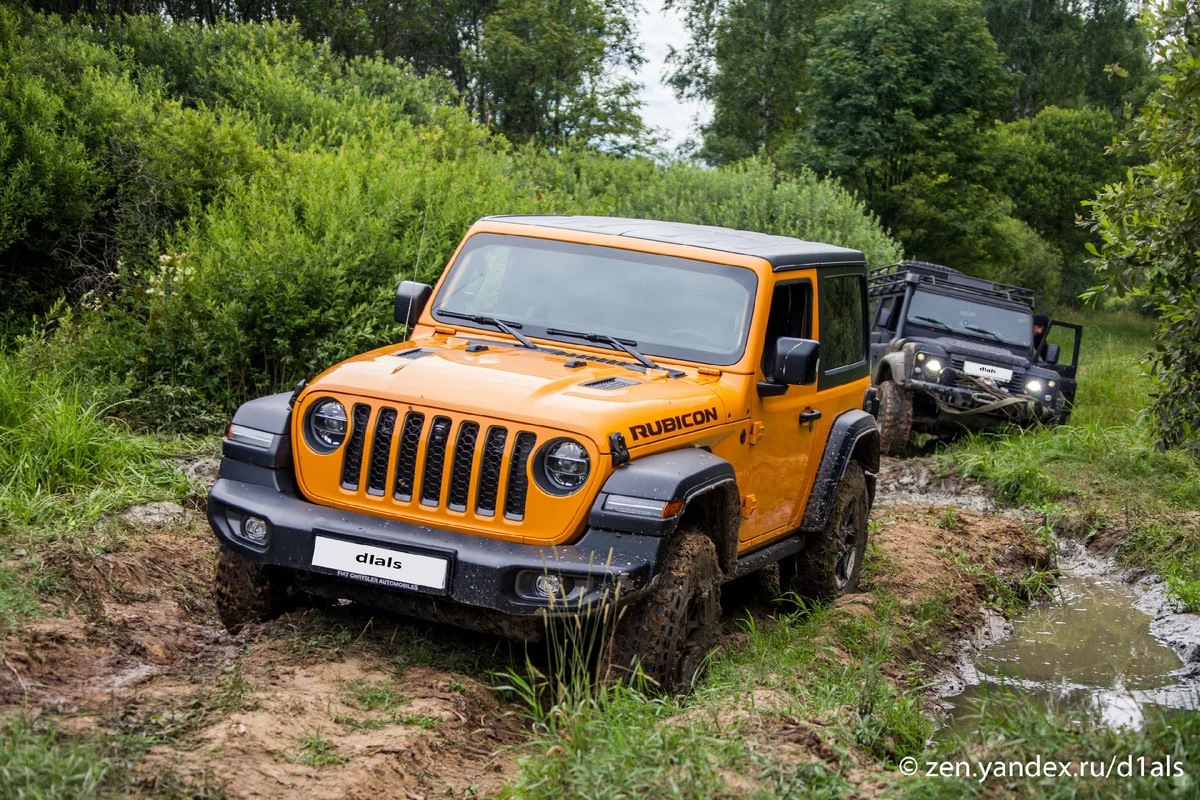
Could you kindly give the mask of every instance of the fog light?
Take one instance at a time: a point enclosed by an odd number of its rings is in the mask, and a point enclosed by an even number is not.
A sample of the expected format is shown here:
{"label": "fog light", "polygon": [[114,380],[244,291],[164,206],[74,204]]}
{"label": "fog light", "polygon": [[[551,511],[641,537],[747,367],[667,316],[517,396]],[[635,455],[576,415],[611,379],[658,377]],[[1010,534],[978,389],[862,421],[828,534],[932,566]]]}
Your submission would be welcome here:
{"label": "fog light", "polygon": [[243,520],[242,527],[242,535],[247,540],[260,545],[267,542],[269,531],[267,522],[261,518],[252,516],[248,516]]}
{"label": "fog light", "polygon": [[535,578],[534,587],[536,592],[543,597],[549,598],[554,597],[560,598],[565,596],[564,582],[559,576],[543,574]]}
{"label": "fog light", "polygon": [[1048,380],[1047,386],[1052,389],[1056,386],[1056,382],[1054,380],[1050,380],[1049,382]]}
{"label": "fog light", "polygon": [[1025,388],[1027,393],[1033,395],[1041,393],[1043,389],[1042,381],[1034,379],[1027,382]]}

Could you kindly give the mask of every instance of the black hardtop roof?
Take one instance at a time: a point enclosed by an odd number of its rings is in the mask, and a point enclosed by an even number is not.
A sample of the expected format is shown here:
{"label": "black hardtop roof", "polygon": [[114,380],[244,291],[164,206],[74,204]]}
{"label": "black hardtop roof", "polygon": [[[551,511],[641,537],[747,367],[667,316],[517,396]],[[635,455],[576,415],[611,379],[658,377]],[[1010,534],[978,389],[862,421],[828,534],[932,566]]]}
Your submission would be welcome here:
{"label": "black hardtop roof", "polygon": [[823,265],[865,265],[864,254],[858,250],[782,236],[695,224],[594,216],[505,215],[484,218],[490,221],[551,227],[589,233],[620,236],[664,243],[698,247],[719,251],[762,258],[771,264],[774,271]]}
{"label": "black hardtop roof", "polygon": [[907,260],[871,270],[868,276],[868,295],[875,296],[902,291],[909,284],[952,292],[956,291],[993,301],[1010,303],[1032,309],[1036,301],[1034,292],[1026,288],[967,275],[956,269],[923,261]]}

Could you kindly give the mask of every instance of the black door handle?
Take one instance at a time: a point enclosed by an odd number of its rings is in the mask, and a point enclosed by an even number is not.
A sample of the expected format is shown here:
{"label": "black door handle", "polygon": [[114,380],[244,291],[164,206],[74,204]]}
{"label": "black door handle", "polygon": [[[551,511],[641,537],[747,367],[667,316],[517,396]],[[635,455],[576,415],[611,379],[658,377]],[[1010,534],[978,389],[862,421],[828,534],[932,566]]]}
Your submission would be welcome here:
{"label": "black door handle", "polygon": [[809,408],[803,411],[799,415],[799,420],[800,424],[812,423],[818,420],[823,416],[821,411]]}

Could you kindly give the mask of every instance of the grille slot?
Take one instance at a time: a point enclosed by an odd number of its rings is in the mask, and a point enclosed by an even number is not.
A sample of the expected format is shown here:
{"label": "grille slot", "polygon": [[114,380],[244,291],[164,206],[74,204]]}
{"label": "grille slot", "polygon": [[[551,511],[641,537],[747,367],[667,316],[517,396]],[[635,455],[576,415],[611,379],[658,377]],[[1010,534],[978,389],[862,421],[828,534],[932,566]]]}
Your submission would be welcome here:
{"label": "grille slot", "polygon": [[447,444],[450,437],[451,423],[449,418],[440,416],[434,418],[430,431],[426,452],[422,483],[421,504],[434,507],[439,505]]}
{"label": "grille slot", "polygon": [[448,507],[452,510],[461,512],[466,510],[469,494],[472,468],[479,429],[478,423],[465,421],[460,424],[455,446],[448,499]]}
{"label": "grille slot", "polygon": [[493,516],[495,513],[503,460],[503,454],[507,438],[507,430],[501,427],[491,427],[486,436],[480,468],[480,474],[476,500],[476,512],[483,516]]}
{"label": "grille slot", "polygon": [[367,491],[370,495],[380,496],[384,494],[390,454],[391,445],[397,417],[397,410],[390,408],[384,408],[380,411],[376,424],[368,470]]}
{"label": "grille slot", "polygon": [[523,431],[517,434],[510,460],[505,506],[505,518],[516,521],[523,519],[528,488],[528,478],[526,472],[528,459],[537,438],[534,433]]}
{"label": "grille slot", "polygon": [[355,404],[352,414],[352,429],[350,438],[347,444],[344,456],[341,481],[343,488],[350,490],[356,490],[359,484],[361,473],[367,424],[370,416],[370,407],[363,404]]}
{"label": "grille slot", "polygon": [[414,493],[416,464],[421,435],[425,420],[425,415],[419,412],[411,411],[406,415],[400,438],[398,449],[394,495],[394,499],[405,502],[411,501]]}

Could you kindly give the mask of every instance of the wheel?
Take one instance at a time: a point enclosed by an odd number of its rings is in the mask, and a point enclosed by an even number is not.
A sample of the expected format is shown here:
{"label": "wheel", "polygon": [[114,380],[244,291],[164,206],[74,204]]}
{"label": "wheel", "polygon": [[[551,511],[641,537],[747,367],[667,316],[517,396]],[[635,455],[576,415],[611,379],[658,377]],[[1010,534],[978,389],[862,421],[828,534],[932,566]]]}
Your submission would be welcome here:
{"label": "wheel", "polygon": [[868,494],[865,475],[860,464],[851,462],[848,466],[835,494],[834,502],[824,529],[809,542],[805,550],[780,562],[780,588],[785,594],[790,592],[807,599],[822,600],[834,598],[855,591],[861,574],[867,540]]}
{"label": "wheel", "polygon": [[215,587],[214,592],[218,615],[226,629],[231,633],[238,633],[247,623],[268,621],[291,609],[293,604],[288,593],[289,582],[283,578],[279,569],[254,562],[228,549],[222,548],[217,557],[214,580]]}
{"label": "wheel", "polygon": [[612,633],[603,671],[609,679],[628,676],[639,662],[644,675],[663,693],[677,694],[687,691],[700,671],[717,635],[720,613],[720,575],[715,547],[709,538],[697,532],[689,531],[678,535],[668,546],[662,570],[651,593],[624,610]]}
{"label": "wheel", "polygon": [[879,383],[879,414],[878,421],[880,432],[880,450],[882,454],[890,456],[900,456],[906,451],[911,433],[913,418],[913,406],[911,394],[889,379]]}

